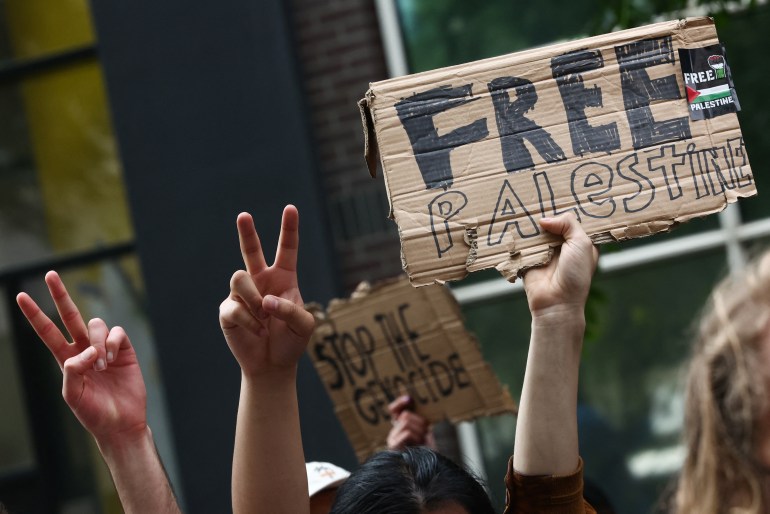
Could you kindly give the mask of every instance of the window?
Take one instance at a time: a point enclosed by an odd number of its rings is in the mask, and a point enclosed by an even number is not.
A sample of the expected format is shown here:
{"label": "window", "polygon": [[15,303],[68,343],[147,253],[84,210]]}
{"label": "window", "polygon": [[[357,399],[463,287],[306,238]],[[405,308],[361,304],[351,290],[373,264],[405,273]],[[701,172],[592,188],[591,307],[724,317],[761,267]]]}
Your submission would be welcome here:
{"label": "window", "polygon": [[161,454],[172,478],[175,474],[161,385],[151,370],[155,368],[153,340],[145,317],[141,272],[133,249],[133,233],[120,166],[87,0],[0,0],[0,213],[0,413],[0,499],[11,512],[119,512],[120,506],[111,478],[90,436],[84,431],[61,398],[61,373],[53,358],[31,330],[15,304],[15,294],[22,290],[31,293],[52,319],[59,319],[42,280],[48,269],[58,269],[86,319],[98,316],[127,327],[142,361],[149,396],[148,411]]}
{"label": "window", "polygon": [[6,295],[0,298],[0,392],[0,410],[3,414],[4,421],[0,426],[0,476],[16,473],[22,473],[34,467],[34,457],[27,414],[24,408],[20,373],[17,367],[18,360],[15,349],[11,343],[10,324],[7,314],[7,308],[3,300]]}

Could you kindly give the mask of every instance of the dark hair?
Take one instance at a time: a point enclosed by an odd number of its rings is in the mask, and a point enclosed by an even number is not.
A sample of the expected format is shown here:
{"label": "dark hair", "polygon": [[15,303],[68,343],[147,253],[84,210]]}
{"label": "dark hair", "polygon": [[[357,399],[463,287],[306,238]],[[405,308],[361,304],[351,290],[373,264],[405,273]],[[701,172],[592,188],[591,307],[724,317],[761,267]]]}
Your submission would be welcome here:
{"label": "dark hair", "polygon": [[420,514],[455,502],[471,514],[493,514],[495,511],[486,492],[478,480],[469,472],[446,457],[426,447],[409,447],[401,451],[384,451],[376,454],[369,459],[345,481],[339,489],[330,514]]}

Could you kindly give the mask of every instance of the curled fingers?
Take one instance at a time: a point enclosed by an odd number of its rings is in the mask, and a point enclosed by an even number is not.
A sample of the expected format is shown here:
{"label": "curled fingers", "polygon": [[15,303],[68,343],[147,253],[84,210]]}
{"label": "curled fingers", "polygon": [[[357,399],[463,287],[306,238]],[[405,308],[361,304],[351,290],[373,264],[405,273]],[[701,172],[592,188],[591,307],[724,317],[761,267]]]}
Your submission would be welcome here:
{"label": "curled fingers", "polygon": [[62,395],[66,403],[74,410],[78,405],[83,392],[84,384],[84,374],[94,367],[97,357],[97,350],[92,346],[90,346],[79,354],[69,358],[64,362],[63,369],[63,376]]}
{"label": "curled fingers", "polygon": [[242,328],[260,337],[264,337],[268,332],[262,322],[257,319],[243,303],[235,299],[231,296],[224,300],[220,306],[219,312],[220,318],[220,324],[223,330],[227,332]]}
{"label": "curled fingers", "polygon": [[262,304],[267,314],[285,322],[287,326],[294,334],[300,338],[305,339],[310,337],[315,327],[315,317],[303,307],[289,300],[272,295],[267,295],[263,300]]}
{"label": "curled fingers", "polygon": [[230,281],[231,297],[236,301],[241,301],[256,319],[262,321],[267,319],[268,315],[263,308],[263,298],[252,278],[246,271],[240,270],[235,272]]}

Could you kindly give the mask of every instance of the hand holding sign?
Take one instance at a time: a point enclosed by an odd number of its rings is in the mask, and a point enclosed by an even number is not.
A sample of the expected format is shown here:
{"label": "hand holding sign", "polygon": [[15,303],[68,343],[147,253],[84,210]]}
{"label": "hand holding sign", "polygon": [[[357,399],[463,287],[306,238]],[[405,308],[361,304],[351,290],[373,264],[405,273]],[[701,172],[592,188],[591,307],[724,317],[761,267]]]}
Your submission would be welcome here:
{"label": "hand holding sign", "polygon": [[432,434],[430,424],[427,419],[413,411],[414,403],[412,399],[408,396],[401,396],[388,405],[388,409],[393,426],[388,435],[387,440],[387,447],[391,450],[402,450],[408,446],[414,446],[425,445],[430,447],[434,447]]}
{"label": "hand holding sign", "polygon": [[546,315],[553,311],[561,311],[572,308],[583,312],[591,282],[591,278],[598,262],[598,251],[573,214],[569,213],[553,218],[541,218],[541,225],[546,231],[564,237],[564,243],[554,250],[555,254],[548,265],[531,269],[526,272],[524,283],[530,310],[533,318]]}
{"label": "hand holding sign", "polygon": [[261,244],[251,216],[246,213],[239,214],[237,222],[241,252],[247,269],[234,272],[230,284],[231,293],[220,306],[220,324],[228,344],[245,374],[254,375],[294,367],[304,351],[314,327],[314,317],[303,308],[303,301],[298,287],[296,270],[299,239],[298,230],[298,212],[294,206],[287,206],[284,211],[275,263],[268,268],[263,254]]}

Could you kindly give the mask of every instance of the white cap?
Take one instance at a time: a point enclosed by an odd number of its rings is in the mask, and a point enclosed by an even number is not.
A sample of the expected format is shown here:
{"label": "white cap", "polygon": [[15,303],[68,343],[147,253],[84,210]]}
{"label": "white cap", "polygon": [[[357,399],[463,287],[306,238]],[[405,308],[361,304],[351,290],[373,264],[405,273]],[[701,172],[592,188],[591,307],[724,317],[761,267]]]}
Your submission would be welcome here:
{"label": "white cap", "polygon": [[333,464],[324,462],[308,462],[306,465],[309,494],[310,498],[320,491],[337,486],[346,480],[351,475],[348,471]]}

